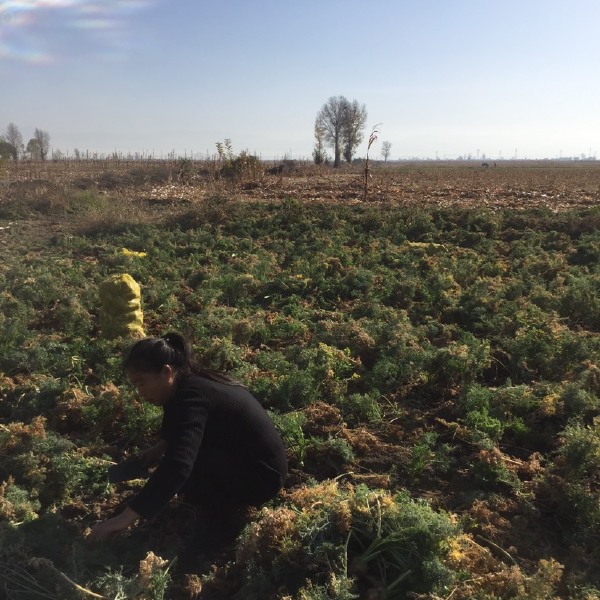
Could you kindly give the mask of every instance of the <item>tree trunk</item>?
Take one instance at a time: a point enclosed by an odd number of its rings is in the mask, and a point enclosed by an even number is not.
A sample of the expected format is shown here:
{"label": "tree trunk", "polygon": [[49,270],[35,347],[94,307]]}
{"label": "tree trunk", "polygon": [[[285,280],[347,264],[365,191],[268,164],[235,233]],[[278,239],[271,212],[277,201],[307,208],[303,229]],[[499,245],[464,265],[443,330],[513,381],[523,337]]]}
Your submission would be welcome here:
{"label": "tree trunk", "polygon": [[338,168],[340,166],[341,160],[341,150],[339,144],[336,139],[336,141],[334,149],[335,156],[334,157],[334,168]]}

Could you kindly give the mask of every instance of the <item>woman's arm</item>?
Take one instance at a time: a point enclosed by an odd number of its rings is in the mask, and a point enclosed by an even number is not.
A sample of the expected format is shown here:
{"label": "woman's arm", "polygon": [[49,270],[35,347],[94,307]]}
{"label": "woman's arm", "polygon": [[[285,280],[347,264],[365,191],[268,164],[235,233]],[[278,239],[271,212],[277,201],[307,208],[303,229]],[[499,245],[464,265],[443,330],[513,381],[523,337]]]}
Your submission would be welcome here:
{"label": "woman's arm", "polygon": [[136,522],[140,517],[134,510],[127,506],[120,514],[115,517],[106,520],[94,526],[87,538],[93,541],[100,541],[105,539],[111,535],[117,533],[126,529]]}
{"label": "woman's arm", "polygon": [[203,438],[204,429],[208,410],[207,403],[201,398],[195,397],[187,398],[178,398],[172,411],[169,415],[168,432],[168,444],[165,452],[158,466],[139,493],[129,502],[129,506],[144,518],[153,518],[183,486],[192,472]]}
{"label": "woman's arm", "polygon": [[149,448],[140,454],[139,458],[143,466],[147,467],[151,467],[159,463],[167,448],[167,443],[165,439],[160,439],[157,444]]}

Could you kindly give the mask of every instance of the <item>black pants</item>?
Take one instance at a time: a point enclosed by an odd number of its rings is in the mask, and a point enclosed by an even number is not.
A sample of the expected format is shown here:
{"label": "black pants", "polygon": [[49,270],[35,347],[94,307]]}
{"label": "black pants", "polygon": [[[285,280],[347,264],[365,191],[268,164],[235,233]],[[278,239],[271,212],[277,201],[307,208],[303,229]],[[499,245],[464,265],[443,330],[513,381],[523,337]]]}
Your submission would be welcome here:
{"label": "black pants", "polygon": [[283,485],[286,473],[280,473],[277,469],[262,461],[248,462],[243,456],[235,455],[224,450],[204,449],[199,454],[190,477],[179,493],[188,501],[200,504],[209,511],[216,514],[230,513],[238,509],[250,506],[259,506],[276,496]]}
{"label": "black pants", "polygon": [[210,449],[201,452],[194,466],[193,473],[178,494],[187,502],[200,505],[203,510],[184,556],[180,557],[180,569],[185,570],[190,564],[194,564],[198,553],[214,553],[235,540],[246,523],[246,508],[263,504],[274,497],[283,485],[286,473],[282,474],[264,462],[249,463],[241,457],[227,452]]}

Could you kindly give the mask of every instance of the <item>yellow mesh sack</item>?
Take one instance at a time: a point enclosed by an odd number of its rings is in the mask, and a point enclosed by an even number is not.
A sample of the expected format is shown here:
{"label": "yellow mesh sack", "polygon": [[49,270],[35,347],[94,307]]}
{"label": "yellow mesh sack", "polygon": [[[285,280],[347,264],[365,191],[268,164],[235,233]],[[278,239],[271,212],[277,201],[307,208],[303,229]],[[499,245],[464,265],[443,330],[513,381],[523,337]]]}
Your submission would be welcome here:
{"label": "yellow mesh sack", "polygon": [[99,292],[101,304],[100,313],[100,328],[102,336],[106,338],[127,337],[144,337],[143,322],[143,314],[141,308],[141,293],[139,284],[128,274],[122,274],[112,276],[102,282],[99,287]]}

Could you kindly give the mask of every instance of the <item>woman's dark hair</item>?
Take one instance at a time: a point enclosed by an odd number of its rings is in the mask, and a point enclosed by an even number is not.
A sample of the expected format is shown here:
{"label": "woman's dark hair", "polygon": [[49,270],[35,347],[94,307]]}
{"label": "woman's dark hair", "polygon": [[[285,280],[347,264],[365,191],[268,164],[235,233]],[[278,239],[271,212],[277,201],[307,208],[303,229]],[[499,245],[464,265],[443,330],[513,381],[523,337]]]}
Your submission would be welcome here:
{"label": "woman's dark hair", "polygon": [[155,373],[159,373],[165,365],[169,365],[178,373],[184,375],[197,374],[222,383],[239,384],[228,376],[202,366],[196,359],[190,342],[182,335],[176,332],[170,332],[159,338],[149,337],[136,342],[128,351],[123,361],[123,370]]}

